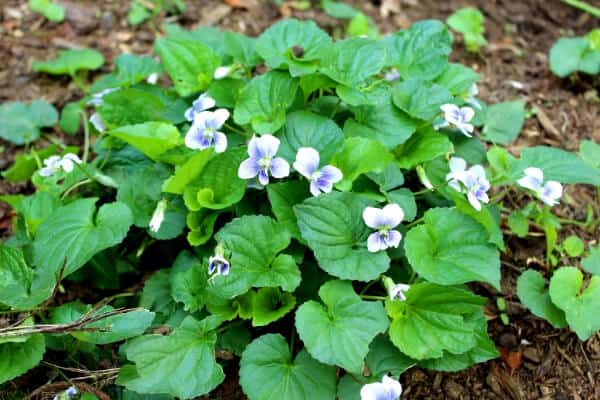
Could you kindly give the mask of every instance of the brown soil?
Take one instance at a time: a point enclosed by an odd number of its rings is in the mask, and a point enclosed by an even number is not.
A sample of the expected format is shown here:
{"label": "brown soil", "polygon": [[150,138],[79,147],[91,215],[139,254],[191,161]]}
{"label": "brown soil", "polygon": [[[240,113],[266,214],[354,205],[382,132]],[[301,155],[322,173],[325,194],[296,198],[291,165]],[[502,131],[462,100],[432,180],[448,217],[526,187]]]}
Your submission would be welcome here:
{"label": "brown soil", "polygon": [[[592,78],[584,76],[561,80],[549,73],[547,53],[552,43],[562,35],[582,35],[599,24],[597,20],[556,0],[374,0],[354,3],[374,18],[383,33],[392,32],[424,18],[444,19],[457,8],[469,5],[478,7],[485,15],[489,46],[479,54],[466,53],[457,35],[453,59],[467,64],[482,74],[480,97],[489,102],[517,99],[527,100],[528,108],[538,108],[537,115],[528,120],[521,136],[510,149],[516,152],[523,146],[543,144],[575,150],[583,138],[600,142],[600,109]],[[600,339],[598,334],[582,344],[567,330],[555,330],[519,305],[515,287],[515,280],[527,264],[539,265],[536,260],[543,260],[543,242],[510,238],[503,266],[503,297],[507,300],[510,323],[507,327],[500,322],[494,301],[500,294],[487,287],[475,284],[474,289],[492,299],[488,308],[491,335],[503,353],[502,358],[453,374],[413,369],[402,376],[406,399],[599,399]],[[68,5],[67,20],[58,26],[29,11],[24,0],[2,0],[0,6],[0,102],[43,98],[59,107],[68,101],[80,98],[82,93],[66,79],[56,79],[30,72],[32,60],[47,59],[61,49],[75,47],[90,47],[100,50],[109,61],[102,72],[107,72],[113,59],[122,52],[150,54],[155,35],[149,23],[134,29],[126,24],[127,2],[111,0],[103,1],[59,1]],[[168,18],[189,27],[210,24],[255,36],[284,14],[315,20],[327,30],[344,24],[325,15],[315,7],[307,11],[298,11],[290,7],[277,8],[272,2],[253,0],[187,0],[188,8],[185,14]],[[594,187],[568,187],[566,204],[558,209],[560,216],[584,220],[587,204],[592,204],[596,215],[600,215],[600,209]],[[237,383],[235,371],[230,371],[228,380],[207,399],[245,399]],[[0,155],[0,170],[8,167],[20,149],[1,142],[5,149]],[[29,187],[12,185],[0,180],[0,194],[28,191]],[[567,233],[574,232],[593,243],[600,232],[586,232],[566,226]],[[0,236],[9,212],[0,202]],[[232,7],[227,4],[247,6],[246,8]],[[591,4],[600,5],[599,0],[591,0]]]}

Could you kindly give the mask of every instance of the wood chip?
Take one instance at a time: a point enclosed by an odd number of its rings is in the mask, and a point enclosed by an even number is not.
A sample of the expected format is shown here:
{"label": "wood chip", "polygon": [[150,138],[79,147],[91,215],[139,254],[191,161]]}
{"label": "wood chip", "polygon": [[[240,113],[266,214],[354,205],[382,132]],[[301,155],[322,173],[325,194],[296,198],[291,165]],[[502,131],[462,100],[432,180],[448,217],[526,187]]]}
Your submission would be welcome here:
{"label": "wood chip", "polygon": [[536,111],[536,116],[538,120],[546,132],[547,132],[559,140],[561,137],[560,133],[554,125],[550,119],[542,108],[538,106],[533,106]]}

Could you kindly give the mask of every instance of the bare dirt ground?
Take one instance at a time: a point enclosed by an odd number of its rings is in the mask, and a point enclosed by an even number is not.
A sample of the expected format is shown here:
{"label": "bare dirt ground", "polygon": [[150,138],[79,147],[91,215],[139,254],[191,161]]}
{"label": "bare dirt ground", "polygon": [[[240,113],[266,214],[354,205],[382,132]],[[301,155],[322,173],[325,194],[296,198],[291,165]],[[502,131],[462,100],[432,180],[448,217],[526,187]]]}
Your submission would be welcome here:
{"label": "bare dirt ground", "polygon": [[[544,144],[576,151],[581,140],[590,139],[600,142],[600,110],[597,91],[600,87],[598,78],[580,76],[559,81],[548,69],[548,51],[554,41],[564,35],[580,35],[599,25],[597,19],[555,0],[375,0],[353,2],[356,6],[374,18],[383,34],[409,26],[414,21],[427,18],[444,19],[458,8],[469,5],[479,8],[486,17],[486,36],[491,44],[479,54],[468,54],[457,36],[453,59],[467,64],[482,74],[480,96],[488,102],[522,99],[538,112],[528,119],[521,136],[510,149],[516,153],[524,146]],[[507,327],[499,321],[495,300],[500,294],[487,286],[475,285],[474,289],[490,298],[487,313],[491,320],[489,332],[504,355],[499,359],[453,374],[414,369],[402,375],[405,399],[554,399],[558,400],[600,399],[600,336],[595,336],[581,344],[574,334],[564,330],[555,330],[518,304],[515,281],[528,263],[543,271],[543,241],[509,238],[503,265],[503,297],[507,300],[510,323]],[[114,58],[120,53],[151,54],[154,38],[161,33],[147,23],[136,29],[128,26],[126,21],[128,2],[115,0],[99,1],[59,1],[67,6],[67,19],[61,24],[52,23],[29,11],[24,0],[0,0],[0,102],[43,98],[58,107],[83,95],[68,79],[57,79],[31,72],[31,61],[49,58],[63,48],[90,47],[101,51],[108,60],[102,72],[110,70]],[[283,16],[313,19],[329,31],[345,23],[324,15],[316,6],[306,11],[295,10],[287,4],[279,8],[271,2],[254,0],[187,0],[188,8],[184,14],[167,18],[186,26],[211,25],[255,35]],[[567,188],[567,199],[557,212],[563,217],[584,220],[587,204],[592,204],[596,216],[600,215],[600,206],[595,188],[579,186]],[[229,365],[227,381],[208,399],[245,399],[237,383],[235,369]],[[21,389],[32,393],[49,370],[43,365],[13,383]],[[8,167],[21,149],[0,141],[0,170]],[[32,189],[26,185],[11,185],[0,180],[0,193],[26,193]],[[10,210],[0,203],[0,236],[10,228]],[[567,225],[565,234],[576,233],[593,244],[600,232],[586,232]],[[598,0],[589,3],[600,5]],[[156,26],[165,18],[160,17]]]}

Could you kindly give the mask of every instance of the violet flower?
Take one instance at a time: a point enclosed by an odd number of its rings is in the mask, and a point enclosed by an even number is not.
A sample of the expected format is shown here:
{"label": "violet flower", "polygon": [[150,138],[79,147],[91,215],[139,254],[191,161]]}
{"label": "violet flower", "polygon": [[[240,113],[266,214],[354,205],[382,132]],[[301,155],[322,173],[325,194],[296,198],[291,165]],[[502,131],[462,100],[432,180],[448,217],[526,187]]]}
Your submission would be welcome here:
{"label": "violet flower", "polygon": [[188,131],[185,138],[185,144],[188,148],[202,150],[206,149],[210,147],[214,147],[216,153],[221,153],[225,151],[227,147],[227,138],[225,134],[219,130],[223,125],[230,115],[229,111],[225,109],[218,109],[215,111],[203,111],[194,115],[194,119],[192,125]]}
{"label": "violet flower", "polygon": [[555,181],[546,181],[544,184],[544,175],[541,169],[534,167],[529,167],[524,170],[525,176],[517,181],[520,186],[532,190],[541,201],[550,206],[558,204],[562,196],[563,188],[559,182]]}
{"label": "violet flower", "polygon": [[395,400],[399,399],[402,393],[402,387],[400,382],[386,375],[384,375],[381,382],[377,382],[366,384],[362,387],[360,392],[361,400]]}
{"label": "violet flower", "polygon": [[260,184],[264,186],[269,183],[269,174],[275,178],[283,178],[289,176],[290,170],[289,163],[284,159],[280,157],[275,157],[279,147],[280,141],[279,139],[269,134],[265,134],[260,137],[253,136],[248,145],[248,153],[250,157],[241,163],[238,170],[238,176],[242,179],[251,179],[257,176]]}
{"label": "violet flower", "polygon": [[390,248],[397,248],[403,236],[399,231],[392,229],[398,226],[404,217],[404,213],[401,207],[396,204],[389,204],[381,209],[370,207],[365,208],[363,212],[363,219],[366,225],[378,231],[369,235],[367,243],[368,251],[373,253]]}
{"label": "violet flower", "polygon": [[195,115],[201,112],[209,109],[215,107],[216,101],[206,93],[203,93],[193,102],[191,107],[186,110],[184,115],[187,120],[191,122],[194,121]]}
{"label": "violet flower", "polygon": [[469,123],[473,118],[475,113],[473,109],[469,107],[464,107],[460,108],[454,104],[449,103],[443,105],[440,107],[444,114],[444,122],[433,127],[437,129],[445,127],[452,127],[458,129],[467,137],[471,137],[475,127]]}
{"label": "violet flower", "polygon": [[62,157],[54,155],[47,158],[43,161],[44,167],[40,169],[39,174],[44,177],[48,177],[62,170],[68,173],[72,172],[74,168],[75,164],[81,164],[82,162],[80,158],[76,154],[72,153],[67,153]]}
{"label": "violet flower", "polygon": [[295,162],[293,164],[294,169],[310,181],[310,191],[313,196],[318,196],[322,193],[327,193],[331,192],[334,184],[342,180],[343,176],[341,171],[337,168],[331,165],[327,165],[319,169],[320,157],[318,151],[310,147],[303,147],[298,149]]}

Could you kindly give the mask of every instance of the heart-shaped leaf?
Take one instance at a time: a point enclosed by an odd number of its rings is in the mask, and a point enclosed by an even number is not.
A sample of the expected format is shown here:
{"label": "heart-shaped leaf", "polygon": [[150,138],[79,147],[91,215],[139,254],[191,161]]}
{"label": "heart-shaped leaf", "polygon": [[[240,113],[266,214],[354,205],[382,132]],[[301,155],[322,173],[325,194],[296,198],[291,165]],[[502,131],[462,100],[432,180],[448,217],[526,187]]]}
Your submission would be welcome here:
{"label": "heart-shaped leaf", "polygon": [[517,284],[517,293],[521,302],[535,315],[539,317],[547,320],[556,328],[563,328],[567,326],[564,312],[555,305],[552,301],[545,281],[541,274],[537,271],[529,269],[524,272],[518,279]]}

